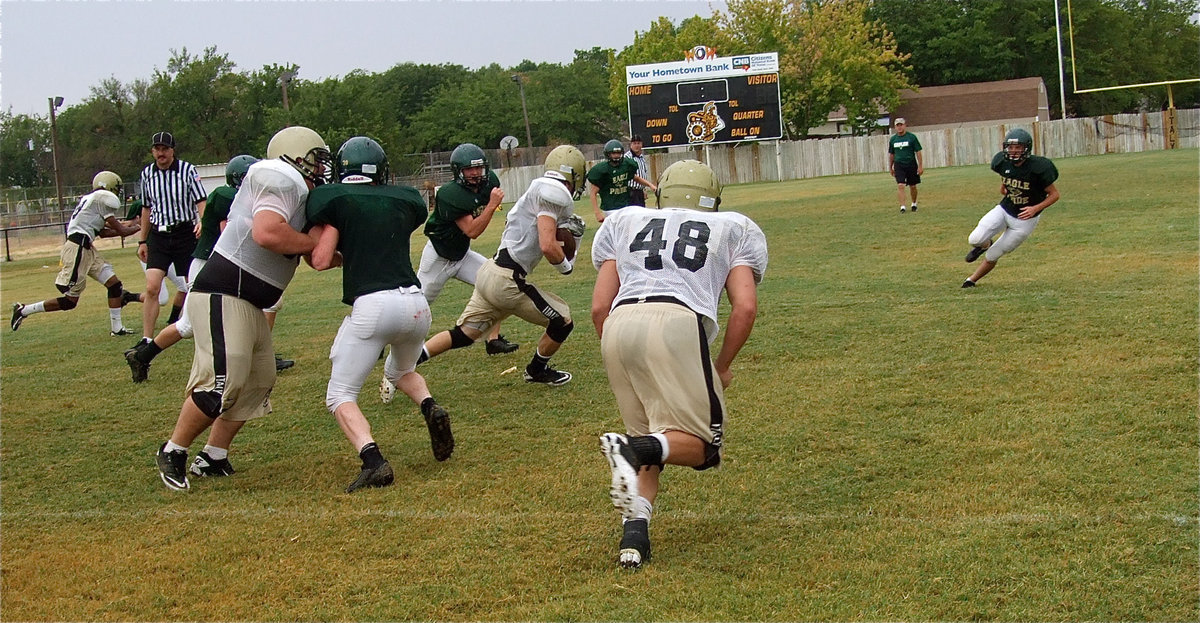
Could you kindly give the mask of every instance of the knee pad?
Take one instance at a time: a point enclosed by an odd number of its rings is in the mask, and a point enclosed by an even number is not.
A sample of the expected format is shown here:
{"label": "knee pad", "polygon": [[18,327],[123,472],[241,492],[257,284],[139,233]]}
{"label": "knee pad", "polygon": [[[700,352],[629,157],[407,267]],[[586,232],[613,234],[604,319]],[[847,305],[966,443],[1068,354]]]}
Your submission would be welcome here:
{"label": "knee pad", "polygon": [[60,310],[65,311],[74,309],[77,305],[77,300],[67,297],[58,297],[56,300],[59,306]]}
{"label": "knee pad", "polygon": [[705,461],[700,465],[693,467],[694,470],[701,471],[719,466],[721,459],[721,447],[706,442],[705,447]]}
{"label": "knee pad", "polygon": [[118,280],[113,286],[108,286],[107,289],[108,298],[122,298],[124,291],[122,282]]}
{"label": "knee pad", "polygon": [[557,316],[549,322],[546,331],[547,336],[556,342],[563,343],[573,330],[574,325],[573,321],[569,321],[560,316]]}
{"label": "knee pad", "polygon": [[451,349],[456,349],[472,345],[474,341],[462,331],[461,326],[457,326],[450,330],[451,344]]}
{"label": "knee pad", "polygon": [[215,391],[209,391],[193,390],[191,395],[194,403],[204,414],[211,419],[215,419],[220,416],[221,412],[222,395]]}

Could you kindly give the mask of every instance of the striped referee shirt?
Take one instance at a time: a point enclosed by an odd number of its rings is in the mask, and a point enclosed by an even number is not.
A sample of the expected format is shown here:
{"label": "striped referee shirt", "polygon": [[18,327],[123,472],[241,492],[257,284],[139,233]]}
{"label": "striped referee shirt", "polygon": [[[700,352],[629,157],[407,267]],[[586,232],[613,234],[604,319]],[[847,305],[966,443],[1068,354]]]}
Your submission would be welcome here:
{"label": "striped referee shirt", "polygon": [[[626,150],[624,157],[635,160],[638,164],[638,168],[637,175],[645,179],[649,180],[649,171],[643,151],[642,155],[636,155],[630,150]],[[631,178],[628,183],[628,187],[639,191],[645,187]]]}
{"label": "striped referee shirt", "polygon": [[182,223],[194,223],[198,216],[196,204],[207,199],[207,196],[196,168],[191,164],[176,158],[168,169],[164,170],[159,168],[156,163],[151,163],[142,171],[140,183],[143,207],[150,209],[150,223],[156,227],[169,227]]}

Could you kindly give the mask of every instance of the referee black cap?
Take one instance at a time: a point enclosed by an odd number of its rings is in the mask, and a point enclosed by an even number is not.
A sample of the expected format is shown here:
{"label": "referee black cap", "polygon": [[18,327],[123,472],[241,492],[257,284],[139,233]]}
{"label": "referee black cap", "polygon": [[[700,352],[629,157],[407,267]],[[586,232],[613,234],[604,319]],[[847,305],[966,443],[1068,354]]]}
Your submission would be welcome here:
{"label": "referee black cap", "polygon": [[163,131],[154,134],[152,138],[152,146],[158,146],[160,145],[171,148],[176,148],[176,143],[174,137],[170,132]]}

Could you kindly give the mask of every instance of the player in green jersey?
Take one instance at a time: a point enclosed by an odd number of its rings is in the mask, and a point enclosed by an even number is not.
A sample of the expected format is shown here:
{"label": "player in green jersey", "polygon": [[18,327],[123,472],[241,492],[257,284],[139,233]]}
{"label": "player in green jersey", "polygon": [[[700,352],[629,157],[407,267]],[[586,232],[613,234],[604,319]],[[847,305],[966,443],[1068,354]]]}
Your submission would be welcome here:
{"label": "player in green jersey", "polygon": [[658,188],[654,183],[638,175],[639,163],[632,158],[625,157],[623,146],[619,140],[614,139],[607,142],[604,149],[605,159],[592,166],[587,173],[587,181],[591,184],[589,194],[594,215],[598,222],[603,222],[606,212],[626,207],[631,204],[631,200],[629,183],[632,181],[655,192]]}
{"label": "player in green jersey", "polygon": [[1000,257],[1014,250],[1031,235],[1039,220],[1041,212],[1058,201],[1061,195],[1055,185],[1059,173],[1050,159],[1032,154],[1033,140],[1028,131],[1019,128],[1007,132],[1001,151],[994,156],[990,167],[1002,177],[1001,191],[1003,196],[1001,202],[984,216],[969,236],[968,241],[972,246],[965,259],[969,264],[983,255],[985,259],[973,274],[964,281],[962,288],[974,287],[978,281],[992,270]]}
{"label": "player in green jersey", "polygon": [[312,227],[309,234],[317,241],[310,258],[315,269],[324,270],[340,265],[343,269],[343,302],[352,306],[351,314],[344,319],[330,352],[332,370],[326,393],[326,405],[363,462],[359,476],[345,488],[348,493],[364,487],[383,487],[393,483],[394,472],[371,435],[371,428],[358,403],[359,392],[386,345],[391,348],[384,375],[419,406],[428,427],[435,460],[448,460],[454,447],[449,415],[432,397],[423,377],[414,370],[432,320],[430,310],[410,261],[410,236],[425,220],[427,209],[419,192],[411,187],[388,184],[387,154],[376,141],[362,136],[349,139],[338,151],[335,163],[339,183],[316,188],[308,197],[307,214]]}

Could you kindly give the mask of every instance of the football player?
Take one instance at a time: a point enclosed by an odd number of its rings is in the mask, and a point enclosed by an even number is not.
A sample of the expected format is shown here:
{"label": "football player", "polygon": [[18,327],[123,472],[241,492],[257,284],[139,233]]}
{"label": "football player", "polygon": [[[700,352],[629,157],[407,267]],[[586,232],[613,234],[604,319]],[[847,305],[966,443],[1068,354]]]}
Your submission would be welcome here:
{"label": "football player", "polygon": [[1008,131],[1000,151],[992,159],[991,168],[1002,177],[1001,202],[982,217],[967,239],[972,247],[966,255],[966,262],[971,263],[983,255],[984,260],[974,273],[963,282],[961,288],[970,288],[993,269],[1000,257],[1013,251],[1029,237],[1038,223],[1042,211],[1060,200],[1060,194],[1054,183],[1058,177],[1058,171],[1050,159],[1032,154],[1034,140],[1028,131],[1019,128]]}
{"label": "football player", "polygon": [[586,162],[582,153],[574,146],[560,145],[547,156],[544,175],[533,180],[526,191],[511,209],[496,256],[479,267],[473,294],[453,329],[437,334],[427,341],[419,363],[451,349],[470,346],[494,325],[511,315],[546,328],[524,373],[525,381],[560,387],[571,380],[571,373],[549,367],[549,360],[574,329],[568,304],[560,297],[529,282],[527,277],[544,257],[561,274],[569,274],[573,269],[572,260],[566,256],[556,236],[560,223],[575,222],[579,228],[575,235],[582,236],[582,221],[574,217],[573,208],[585,181]]}
{"label": "football player", "polygon": [[450,457],[454,446],[449,416],[431,395],[423,377],[414,368],[433,318],[409,257],[411,234],[426,220],[426,205],[416,188],[388,184],[389,165],[385,151],[375,140],[360,136],[349,139],[339,149],[335,161],[338,183],[315,189],[308,197],[307,214],[313,226],[309,233],[317,242],[310,259],[314,268],[324,270],[340,265],[343,269],[343,302],[352,306],[351,314],[344,319],[329,354],[333,366],[324,401],[362,461],[360,473],[345,489],[348,494],[364,487],[384,487],[393,483],[394,472],[371,435],[370,425],[357,403],[360,390],[386,345],[392,346],[384,374],[419,406],[427,425],[435,459],[442,462]]}
{"label": "football player", "polygon": [[647,180],[638,174],[639,164],[637,160],[625,156],[623,146],[619,140],[613,139],[606,143],[604,149],[605,158],[593,166],[587,173],[587,179],[591,184],[589,194],[594,215],[598,222],[603,222],[607,213],[631,205],[630,181],[653,190],[657,189],[654,183]]}
{"label": "football player", "polygon": [[171,490],[188,490],[187,452],[194,439],[209,426],[213,427],[206,452],[209,464],[232,473],[227,457],[229,444],[246,421],[270,413],[269,396],[277,378],[271,334],[262,310],[277,302],[294,275],[300,256],[310,253],[315,243],[310,236],[300,231],[306,226],[305,202],[311,189],[326,182],[331,173],[332,158],[326,143],[313,129],[294,125],[277,132],[268,143],[266,159],[250,166],[231,206],[227,222],[206,265],[198,272],[185,306],[194,331],[195,354],[184,401],[171,436],[156,452],[161,481]]}
{"label": "football player", "polygon": [[60,270],[54,283],[62,296],[27,305],[18,302],[13,304],[10,325],[13,331],[17,331],[28,316],[43,312],[68,311],[76,307],[89,276],[107,288],[111,335],[119,336],[131,334],[123,325],[121,310],[127,303],[144,300],[142,295],[125,291],[111,264],[93,248],[93,242],[100,237],[129,236],[140,231],[140,224],[133,221],[120,221],[116,216],[122,206],[120,196],[123,183],[119,175],[109,171],[101,171],[94,176],[92,192],[81,197],[68,223],[67,238],[60,250]]}
{"label": "football player", "polygon": [[[453,182],[439,187],[436,193],[435,205],[425,225],[424,232],[429,239],[422,252],[418,274],[423,292],[430,305],[434,302],[449,279],[453,278],[474,286],[476,273],[487,258],[470,249],[470,241],[477,238],[485,231],[504,198],[498,177],[490,168],[488,160],[483,150],[474,144],[464,143],[454,148],[450,159]],[[499,324],[492,328],[485,346],[488,355],[511,353],[518,349],[518,345],[507,341],[499,333]]]}
{"label": "football player", "polygon": [[[673,163],[660,177],[657,203],[662,209],[629,207],[610,214],[593,241],[592,260],[598,271],[591,308],[592,321],[600,338],[603,362],[624,424],[626,434],[606,433],[600,437],[601,451],[608,461],[612,477],[610,497],[624,519],[618,559],[621,568],[638,568],[651,557],[648,527],[664,464],[679,465],[705,471],[721,462],[725,419],[724,391],[732,380],[731,364],[750,335],[757,311],[757,288],[767,267],[767,248],[763,232],[749,217],[733,212],[717,212],[722,187],[710,167],[693,159]],[[724,291],[731,307],[724,339],[714,359],[710,351],[718,332],[718,304]]]}

